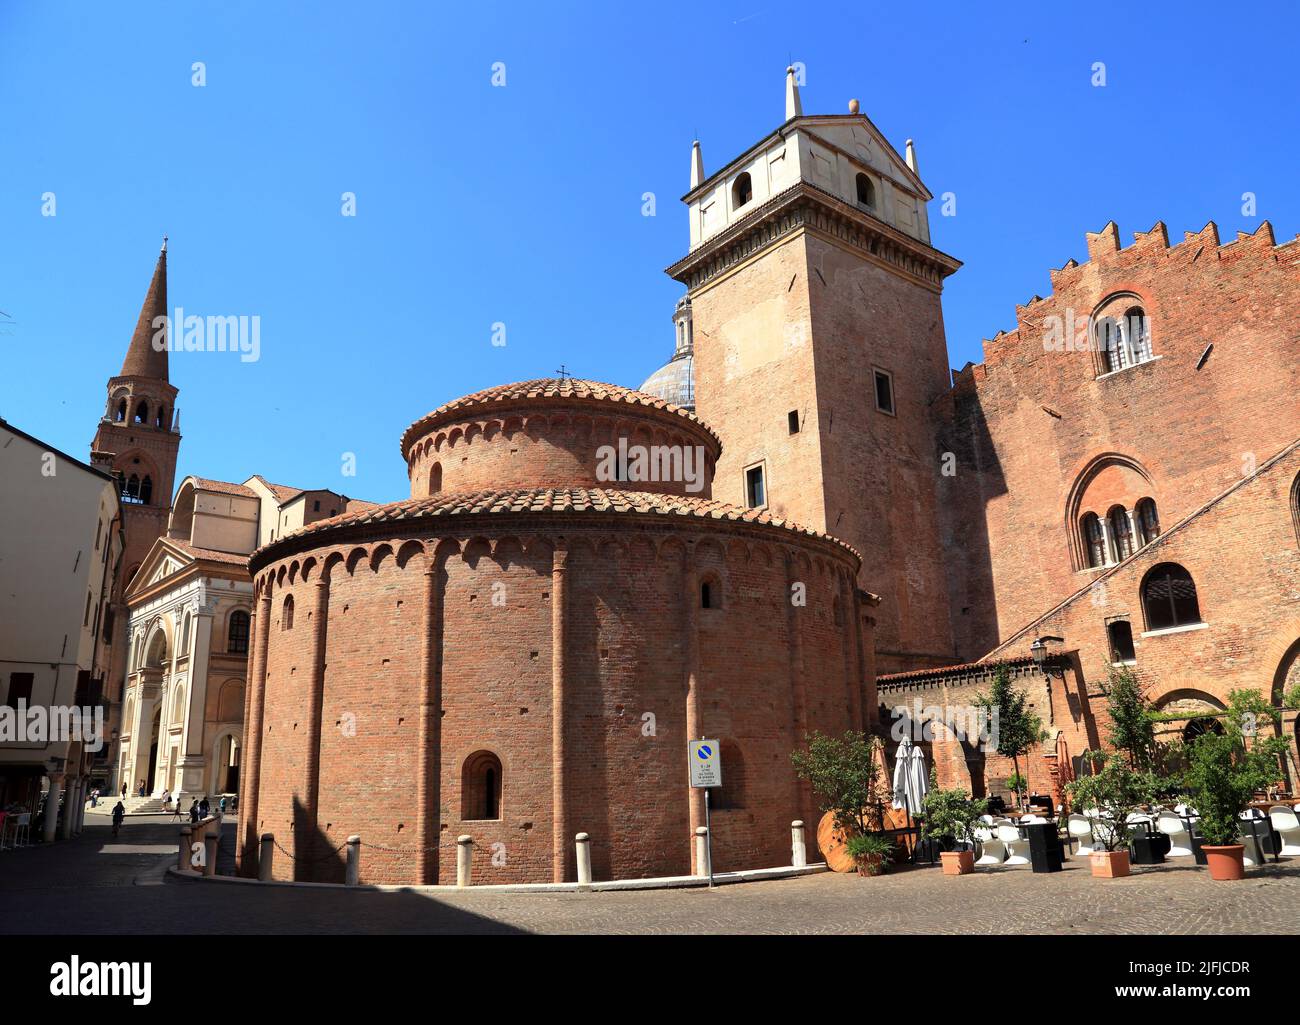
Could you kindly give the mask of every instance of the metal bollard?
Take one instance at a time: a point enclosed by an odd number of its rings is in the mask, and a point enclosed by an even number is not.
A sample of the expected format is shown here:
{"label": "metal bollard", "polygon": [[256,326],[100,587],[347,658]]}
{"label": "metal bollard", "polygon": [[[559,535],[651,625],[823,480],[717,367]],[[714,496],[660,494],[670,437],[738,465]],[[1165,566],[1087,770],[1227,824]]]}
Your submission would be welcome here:
{"label": "metal bollard", "polygon": [[792,849],[792,866],[798,868],[806,867],[806,845],[804,824],[802,820],[794,820],[791,827]]}
{"label": "metal bollard", "polygon": [[575,836],[576,847],[577,879],[579,886],[590,886],[592,880],[591,865],[590,842],[589,834],[582,832]]}
{"label": "metal bollard", "polygon": [[710,856],[708,840],[708,827],[700,826],[695,829],[696,855],[696,875],[706,877],[711,876]]}
{"label": "metal bollard", "polygon": [[346,842],[347,846],[345,884],[349,886],[357,886],[359,882],[360,836],[354,835],[348,837]]}
{"label": "metal bollard", "polygon": [[272,874],[274,845],[274,836],[270,833],[262,833],[260,840],[260,845],[258,869],[258,881],[269,881],[273,878]]}
{"label": "metal bollard", "polygon": [[192,830],[190,826],[186,826],[181,828],[179,835],[179,843],[177,868],[181,871],[189,871],[191,867],[190,864],[190,850]]}
{"label": "metal bollard", "polygon": [[220,835],[216,830],[209,828],[203,839],[205,846],[205,864],[203,870],[203,876],[216,876],[218,846]]}
{"label": "metal bollard", "polygon": [[457,854],[457,887],[466,887],[471,885],[472,836],[467,835],[460,835],[457,840],[458,847]]}

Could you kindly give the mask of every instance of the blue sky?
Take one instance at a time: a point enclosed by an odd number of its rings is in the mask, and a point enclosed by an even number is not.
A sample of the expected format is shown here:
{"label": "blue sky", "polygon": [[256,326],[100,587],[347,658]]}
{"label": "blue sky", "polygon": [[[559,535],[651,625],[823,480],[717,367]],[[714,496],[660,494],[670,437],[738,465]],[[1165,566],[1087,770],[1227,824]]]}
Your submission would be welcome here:
{"label": "blue sky", "polygon": [[[0,348],[0,416],[57,447],[83,458],[134,325],[163,233],[170,234],[170,301],[192,313],[260,316],[262,355],[255,364],[221,352],[171,356],[184,436],[179,471],[239,481],[251,475],[383,501],[403,497],[408,486],[396,442],[405,425],[443,401],[496,383],[549,375],[562,363],[575,374],[635,386],[671,353],[670,314],[681,288],[661,271],[685,252],[689,143],[698,134],[710,173],[782,121],[784,67],[792,59],[806,66],[805,112],[841,112],[853,96],[897,148],[914,137],[922,174],[934,194],[956,193],[956,217],[930,210],[934,243],[966,264],[948,283],[943,304],[952,366],[980,359],[980,339],[1014,325],[1014,305],[1049,290],[1048,269],[1085,256],[1084,232],[1117,220],[1124,242],[1163,219],[1173,240],[1215,219],[1225,240],[1270,218],[1280,241],[1300,232],[1296,171],[1300,158],[1294,52],[1300,21],[1292,5],[1045,3],[817,6],[765,2],[610,4],[246,3],[191,0],[107,4],[0,0]],[[342,192],[355,192],[357,217],[341,216]],[[1257,194],[1258,217],[1242,216],[1245,191]],[[1094,61],[1106,63],[1106,87],[1090,84]],[[642,193],[656,194],[656,217],[642,216]],[[506,87],[492,86],[492,64],[505,62]],[[493,323],[506,324],[506,346],[491,345]],[[342,476],[344,453],[356,453],[356,477]],[[192,86],[193,62],[205,63],[206,86]],[[45,192],[55,193],[56,217],[41,216]]]}

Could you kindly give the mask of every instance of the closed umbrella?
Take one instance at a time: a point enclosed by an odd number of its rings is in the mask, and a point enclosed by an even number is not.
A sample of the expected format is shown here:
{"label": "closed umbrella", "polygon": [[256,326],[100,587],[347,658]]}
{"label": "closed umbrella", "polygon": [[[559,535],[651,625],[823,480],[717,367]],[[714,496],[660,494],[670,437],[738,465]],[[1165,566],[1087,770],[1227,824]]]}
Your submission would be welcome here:
{"label": "closed umbrella", "polygon": [[893,780],[894,808],[898,809],[906,807],[911,812],[919,811],[922,806],[928,783],[923,751],[905,736],[897,749]]}

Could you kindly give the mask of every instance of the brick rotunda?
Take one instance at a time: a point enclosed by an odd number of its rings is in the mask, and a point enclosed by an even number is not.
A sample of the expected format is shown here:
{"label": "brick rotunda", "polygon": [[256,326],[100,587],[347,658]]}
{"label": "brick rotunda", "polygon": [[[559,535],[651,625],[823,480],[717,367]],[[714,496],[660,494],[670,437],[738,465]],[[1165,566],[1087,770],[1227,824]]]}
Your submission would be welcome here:
{"label": "brick rotunda", "polygon": [[[712,817],[716,871],[788,865],[791,819],[815,822],[811,795],[792,775],[789,753],[808,731],[859,728],[875,706],[870,597],[856,588],[859,555],[836,539],[710,499],[720,439],[692,413],[648,394],[596,382],[562,379],[499,386],[444,405],[407,428],[400,445],[412,479],[410,499],[313,523],[260,549],[250,558],[256,601],[240,826],[242,871],[255,873],[260,833],[275,836],[274,877],[342,881],[346,837],[360,835],[362,882],[455,883],[457,836],[472,836],[475,884],[575,880],[574,835],[588,833],[596,880],[687,874],[693,870],[692,832],[705,816],[701,798],[687,787],[687,738],[708,736],[721,740],[723,781]],[[638,450],[698,457],[702,473],[648,473]]]}

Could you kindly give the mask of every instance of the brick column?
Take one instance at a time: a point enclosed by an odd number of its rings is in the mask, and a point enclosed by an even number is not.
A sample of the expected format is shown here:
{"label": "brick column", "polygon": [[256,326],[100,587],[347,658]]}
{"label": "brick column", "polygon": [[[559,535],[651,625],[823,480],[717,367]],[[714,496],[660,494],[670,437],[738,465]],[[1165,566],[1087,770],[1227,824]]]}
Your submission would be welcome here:
{"label": "brick column", "polygon": [[417,834],[421,850],[417,857],[417,881],[422,884],[437,884],[439,880],[439,860],[437,848],[440,840],[441,752],[441,668],[443,624],[441,570],[435,554],[430,556],[424,572],[424,616],[422,644],[421,679],[421,702],[419,724],[420,766],[417,781]]}
{"label": "brick column", "polygon": [[[308,692],[307,696],[304,771],[302,786],[303,814],[296,823],[307,835],[295,838],[295,851],[314,859],[318,814],[323,695],[326,663],[326,648],[329,607],[329,579],[323,572],[315,583],[313,590],[313,605],[311,613],[312,637],[308,668]],[[298,861],[295,864],[295,871],[304,862]]]}
{"label": "brick column", "polygon": [[[687,552],[684,569],[685,639],[686,709],[686,740],[700,739],[702,730],[699,676],[699,615],[700,597],[698,573],[694,565],[693,550]],[[697,829],[704,826],[704,799],[702,790],[689,786],[689,764],[687,764],[687,777],[681,782],[688,786],[689,836],[682,838],[690,847],[691,874],[697,874],[695,834]],[[679,756],[685,761],[689,761],[688,750],[682,749]]]}
{"label": "brick column", "polygon": [[253,692],[250,704],[250,718],[246,724],[246,772],[241,801],[245,858],[248,863],[243,872],[250,876],[255,870],[259,839],[257,820],[260,779],[260,766],[271,605],[269,589],[259,599],[254,619],[255,627],[252,664],[248,685]]}
{"label": "brick column", "polygon": [[[249,769],[248,746],[252,699],[255,690],[251,668],[245,682],[245,699],[243,711],[240,759],[239,788],[238,794],[240,803],[237,819],[236,846],[236,866],[238,875],[245,876],[246,846],[240,839],[245,836],[244,825],[247,804]],[[250,641],[255,649],[255,643],[261,619],[255,605],[250,614]],[[248,861],[252,862],[252,852],[248,851]]]}
{"label": "brick column", "polygon": [[552,858],[554,882],[565,882],[569,830],[566,819],[564,738],[565,722],[564,705],[566,617],[565,611],[567,548],[561,540],[553,553],[552,580],[552,797]]}
{"label": "brick column", "polygon": [[[806,684],[805,680],[800,609],[793,604],[793,585],[797,582],[795,558],[786,555],[787,585],[784,600],[787,604],[787,617],[789,640],[789,681],[792,703],[792,722],[795,746],[803,745],[807,727]],[[810,785],[792,774],[794,781],[793,794],[796,816],[806,822],[820,821],[814,817]]]}
{"label": "brick column", "polygon": [[861,698],[861,675],[860,652],[857,641],[859,631],[855,617],[856,606],[847,577],[841,575],[839,582],[840,621],[837,625],[841,634],[841,649],[851,729],[863,731],[863,714]]}

